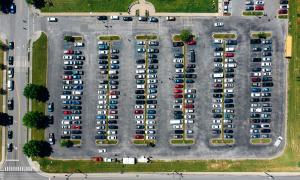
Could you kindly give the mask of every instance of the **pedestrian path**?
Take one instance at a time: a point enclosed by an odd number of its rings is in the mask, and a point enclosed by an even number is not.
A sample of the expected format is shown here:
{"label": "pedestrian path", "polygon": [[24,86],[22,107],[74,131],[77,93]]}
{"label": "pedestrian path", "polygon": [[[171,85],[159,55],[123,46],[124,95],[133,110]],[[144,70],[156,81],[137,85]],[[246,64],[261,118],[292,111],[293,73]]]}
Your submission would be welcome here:
{"label": "pedestrian path", "polygon": [[2,173],[3,171],[6,172],[28,172],[33,171],[31,167],[29,166],[8,166],[4,167],[2,170],[1,168]]}

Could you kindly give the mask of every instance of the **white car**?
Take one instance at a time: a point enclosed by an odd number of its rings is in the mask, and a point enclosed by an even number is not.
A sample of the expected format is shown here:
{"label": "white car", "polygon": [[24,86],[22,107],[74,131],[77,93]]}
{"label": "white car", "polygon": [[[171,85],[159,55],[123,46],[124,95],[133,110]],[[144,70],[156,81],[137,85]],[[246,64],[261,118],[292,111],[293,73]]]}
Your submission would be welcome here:
{"label": "white car", "polygon": [[182,129],[183,127],[183,125],[179,124],[181,125],[174,125],[172,126],[174,130],[175,129]]}
{"label": "white car", "polygon": [[49,22],[57,22],[59,20],[55,17],[48,17],[47,20]]}
{"label": "white car", "polygon": [[246,1],[245,4],[248,5],[253,5],[255,3],[251,0],[250,1]]}
{"label": "white car", "polygon": [[264,5],[264,1],[256,1],[255,4],[258,5]]}
{"label": "white car", "polygon": [[118,119],[118,116],[114,115],[110,115],[109,114],[108,119]]}
{"label": "white car", "polygon": [[214,52],[214,57],[219,57],[223,56],[223,52]]}
{"label": "white car", "polygon": [[196,93],[196,89],[185,89],[185,93]]}
{"label": "white car", "polygon": [[108,50],[100,50],[99,49],[98,54],[102,55],[105,54],[105,55],[108,54]]}
{"label": "white car", "polygon": [[108,151],[105,149],[98,149],[98,153],[104,153]]}
{"label": "white car", "polygon": [[195,115],[191,114],[186,114],[185,117],[187,119],[191,119],[195,118]]}
{"label": "white car", "polygon": [[109,130],[108,129],[107,134],[112,134],[110,135],[117,134],[117,131],[115,130]]}
{"label": "white car", "polygon": [[98,43],[96,44],[101,45],[106,45],[108,43],[104,41],[98,41]]}
{"label": "white car", "polygon": [[184,123],[189,124],[193,124],[194,122],[194,120],[189,119],[184,121],[186,122]]}
{"label": "white car", "polygon": [[270,57],[263,57],[262,60],[263,62],[270,61],[273,59]]}
{"label": "white car", "polygon": [[149,74],[146,76],[150,79],[156,79],[157,77],[157,75],[155,74]]}
{"label": "white car", "polygon": [[223,39],[214,39],[213,43],[216,44],[222,44],[223,43]]}
{"label": "white car", "polygon": [[119,64],[119,61],[117,60],[111,60],[111,64]]}
{"label": "white car", "polygon": [[212,102],[215,103],[221,103],[222,101],[222,99],[215,98],[214,97]]}
{"label": "white car", "polygon": [[175,63],[183,63],[183,59],[181,58],[174,58],[173,61]]}
{"label": "white car", "polygon": [[157,138],[154,136],[150,136],[146,135],[146,139],[151,140],[153,140]]}
{"label": "white car", "polygon": [[74,61],[64,61],[64,65],[73,65],[74,63]]}
{"label": "white car", "polygon": [[221,67],[219,68],[223,67],[223,64],[222,63],[214,63],[214,67]]}
{"label": "white car", "polygon": [[148,82],[150,84],[157,83],[157,79],[148,79],[147,83]]}
{"label": "white car", "polygon": [[261,73],[259,72],[252,72],[251,75],[253,77],[260,77],[261,75]]}
{"label": "white car", "polygon": [[224,112],[229,113],[234,113],[234,109],[224,109]]}
{"label": "white car", "polygon": [[261,107],[261,104],[255,103],[254,103],[250,105],[252,106],[250,107]]}
{"label": "white car", "polygon": [[144,132],[146,133],[144,134],[155,134],[155,131],[153,130],[149,130]]}
{"label": "white car", "polygon": [[71,131],[63,131],[62,135],[63,134],[71,134]]}
{"label": "white car", "polygon": [[106,96],[104,95],[99,95],[98,98],[100,100],[106,99]]}
{"label": "white car", "polygon": [[221,120],[219,119],[214,119],[213,122],[213,124],[221,124]]}
{"label": "white car", "polygon": [[156,107],[156,105],[152,104],[147,104],[147,108],[150,109],[155,109]]}
{"label": "white car", "polygon": [[194,109],[185,109],[185,112],[188,113],[194,113]]}
{"label": "white car", "polygon": [[117,136],[107,136],[107,139],[110,140],[116,140],[117,138]]}
{"label": "white car", "polygon": [[72,82],[75,84],[83,84],[83,81],[81,80],[76,80]]}
{"label": "white car", "polygon": [[212,129],[221,129],[221,125],[212,125]]}
{"label": "white car", "polygon": [[222,104],[213,104],[212,107],[215,108],[222,108]]}
{"label": "white car", "polygon": [[99,100],[98,103],[100,105],[105,105],[106,103],[106,101],[104,100]]}
{"label": "white car", "polygon": [[139,48],[138,47],[137,52],[142,53],[147,51],[143,48]]}
{"label": "white car", "polygon": [[144,107],[144,105],[135,105],[135,109],[143,109]]}
{"label": "white car", "polygon": [[270,72],[263,72],[263,76],[272,76],[272,73]]}
{"label": "white car", "polygon": [[118,99],[118,96],[116,95],[110,95],[109,98],[112,99]]}
{"label": "white car", "polygon": [[137,41],[137,45],[145,45],[145,41]]}
{"label": "white car", "polygon": [[97,105],[97,109],[106,109],[106,105]]}
{"label": "white car", "polygon": [[14,69],[11,67],[9,68],[7,74],[8,72],[8,77],[11,78],[13,78],[14,74]]}
{"label": "white car", "polygon": [[214,79],[214,82],[217,83],[222,83],[222,79]]}
{"label": "white car", "polygon": [[146,120],[146,124],[149,125],[147,124],[151,125],[149,124],[155,124],[157,122],[154,120]]}
{"label": "white car", "polygon": [[250,111],[253,112],[262,112],[262,108],[250,108]]}
{"label": "white car", "polygon": [[186,133],[189,134],[193,134],[193,130],[186,130]]}
{"label": "white car", "polygon": [[224,23],[222,22],[218,22],[214,23],[214,26],[216,27],[220,27],[224,26]]}
{"label": "white car", "polygon": [[76,47],[83,47],[84,45],[84,43],[82,42],[75,42],[74,45]]}
{"label": "white car", "polygon": [[261,65],[263,67],[267,67],[271,66],[271,62],[262,62]]}
{"label": "white car", "polygon": [[183,73],[184,69],[183,71],[183,68],[176,68],[175,72],[178,73]]}
{"label": "white car", "polygon": [[251,93],[251,97],[260,97],[261,95],[261,93]]}
{"label": "white car", "polygon": [[137,65],[137,69],[145,69],[147,67],[144,65]]}
{"label": "white car", "polygon": [[97,111],[97,114],[100,115],[106,115],[106,110],[101,110]]}
{"label": "white car", "polygon": [[271,72],[272,70],[270,67],[268,68],[262,68],[262,72]]}
{"label": "white car", "polygon": [[110,19],[113,20],[119,20],[119,16],[110,16]]}
{"label": "white car", "polygon": [[232,58],[225,58],[225,62],[228,63],[232,63],[236,61]]}
{"label": "white car", "polygon": [[135,115],[135,119],[143,119],[145,117],[142,115]]}
{"label": "white car", "polygon": [[233,83],[234,81],[234,79],[232,78],[226,78],[225,77],[224,82],[229,83]]}
{"label": "white car", "polygon": [[279,146],[281,143],[283,139],[280,135],[275,142],[274,145],[275,147],[279,147]]}
{"label": "white car", "polygon": [[69,55],[64,55],[63,58],[65,60],[72,60],[73,58],[73,56]]}
{"label": "white car", "polygon": [[150,99],[156,99],[158,97],[155,95],[147,95],[147,98]]}

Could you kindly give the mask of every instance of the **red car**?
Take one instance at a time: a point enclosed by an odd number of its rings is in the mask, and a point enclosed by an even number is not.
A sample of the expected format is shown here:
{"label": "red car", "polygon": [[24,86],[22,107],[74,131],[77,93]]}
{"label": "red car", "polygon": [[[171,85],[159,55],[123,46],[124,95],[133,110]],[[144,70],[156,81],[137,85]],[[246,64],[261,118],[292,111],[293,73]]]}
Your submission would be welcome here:
{"label": "red car", "polygon": [[223,55],[226,57],[234,57],[234,53],[230,53],[228,52]]}
{"label": "red car", "polygon": [[63,79],[66,80],[72,80],[72,76],[63,76]]}
{"label": "red car", "polygon": [[186,103],[185,108],[194,108],[194,105],[192,104],[187,104]]}
{"label": "red car", "polygon": [[174,94],[174,98],[183,98],[183,95],[181,94]]}
{"label": "red car", "polygon": [[255,10],[264,10],[264,6],[258,5],[259,6],[255,6]]}
{"label": "red car", "polygon": [[182,89],[174,89],[173,92],[176,93],[182,93],[183,92]]}
{"label": "red car", "polygon": [[81,129],[81,126],[77,125],[72,125],[72,127],[70,128],[75,129]]}
{"label": "red car", "polygon": [[110,95],[119,95],[121,93],[118,91],[110,91]]}
{"label": "red car", "polygon": [[137,114],[143,114],[143,110],[135,110],[134,113]]}
{"label": "red car", "polygon": [[278,12],[278,14],[287,14],[288,12],[288,10],[286,9],[279,9]]}
{"label": "red car", "polygon": [[192,40],[186,43],[189,45],[196,45],[196,41],[194,40]]}
{"label": "red car", "polygon": [[64,54],[73,54],[75,52],[72,50],[66,50],[65,49]]}
{"label": "red car", "polygon": [[181,84],[177,84],[176,86],[175,84],[175,88],[181,88],[185,87]]}
{"label": "red car", "polygon": [[63,111],[64,116],[65,115],[72,114],[72,112],[70,111]]}
{"label": "red car", "polygon": [[254,77],[250,79],[252,80],[250,81],[255,82],[261,82],[261,79],[259,78]]}
{"label": "red car", "polygon": [[109,114],[117,114],[119,112],[116,110],[111,110],[110,109]]}
{"label": "red car", "polygon": [[134,138],[137,139],[144,139],[144,136],[142,135],[135,135]]}
{"label": "red car", "polygon": [[221,83],[218,83],[214,84],[214,87],[222,87],[222,84]]}

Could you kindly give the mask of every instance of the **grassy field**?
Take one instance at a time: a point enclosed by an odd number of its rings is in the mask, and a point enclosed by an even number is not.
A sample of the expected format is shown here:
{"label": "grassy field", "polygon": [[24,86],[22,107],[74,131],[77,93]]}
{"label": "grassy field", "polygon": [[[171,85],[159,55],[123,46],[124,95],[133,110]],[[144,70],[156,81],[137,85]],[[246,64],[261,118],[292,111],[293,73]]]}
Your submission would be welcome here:
{"label": "grassy field", "polygon": [[[32,83],[35,84],[46,86],[47,70],[47,37],[45,33],[42,33],[38,40],[33,43],[32,64]],[[32,111],[37,111],[45,113],[45,103],[39,102],[33,100],[32,103]],[[44,130],[40,130],[36,129],[33,128],[31,132],[32,132],[32,139],[37,140],[44,140]]]}
{"label": "grassy field", "polygon": [[[299,106],[300,102],[300,96],[298,95],[300,91],[300,60],[299,62],[300,54],[300,50],[297,45],[300,43],[300,30],[298,27],[300,23],[300,17],[295,16],[297,9],[296,0],[290,0],[290,13],[289,17],[291,23],[289,28],[289,32],[293,37],[293,56],[290,61],[288,74],[289,78],[288,82],[289,86],[288,93],[288,119],[287,146],[283,155],[272,160],[215,160],[183,161],[174,161],[168,162],[158,161],[148,164],[124,165],[117,163],[99,163],[85,160],[79,161],[66,161],[47,159],[37,159],[41,166],[41,170],[48,172],[63,172],[68,173],[75,172],[77,168],[83,172],[134,172],[138,171],[143,172],[165,172],[169,171],[186,172],[206,172],[210,171],[221,172],[237,172],[241,171],[248,172],[253,172],[257,171],[262,172],[266,171],[275,172],[281,172],[285,171],[294,172],[300,172],[300,124],[299,122],[300,110]],[[298,14],[300,14],[300,7],[299,10]]]}
{"label": "grassy field", "polygon": [[[201,13],[216,13],[218,9],[218,7],[217,0],[147,0],[152,3],[155,7],[156,12],[180,12]],[[217,2],[216,3],[213,7],[213,1]]]}
{"label": "grassy field", "polygon": [[47,4],[46,7],[42,8],[42,12],[127,12],[128,10],[129,5],[134,1],[132,0],[51,0],[52,4],[52,5]]}
{"label": "grassy field", "polygon": [[[3,64],[4,60],[4,51],[0,49],[0,64]],[[0,70],[0,87],[4,86],[3,85],[3,72],[4,71]],[[2,109],[3,103],[3,95],[0,95],[0,112],[3,112],[3,107]],[[0,127],[0,148],[2,145],[2,131],[3,127],[1,125]],[[0,162],[2,159],[2,147],[0,150]]]}

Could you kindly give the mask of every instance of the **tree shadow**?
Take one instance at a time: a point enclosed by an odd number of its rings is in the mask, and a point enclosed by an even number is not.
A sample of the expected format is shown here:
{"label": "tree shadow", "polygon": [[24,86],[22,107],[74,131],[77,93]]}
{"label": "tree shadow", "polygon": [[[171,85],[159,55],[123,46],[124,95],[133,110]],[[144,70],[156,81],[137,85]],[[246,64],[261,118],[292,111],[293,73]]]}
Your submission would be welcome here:
{"label": "tree shadow", "polygon": [[48,101],[50,96],[49,92],[47,88],[43,86],[39,86],[38,89],[38,95],[37,100],[40,101],[44,102]]}
{"label": "tree shadow", "polygon": [[49,157],[53,151],[53,150],[50,144],[46,141],[40,141],[41,152],[40,150],[39,155],[39,157]]}

